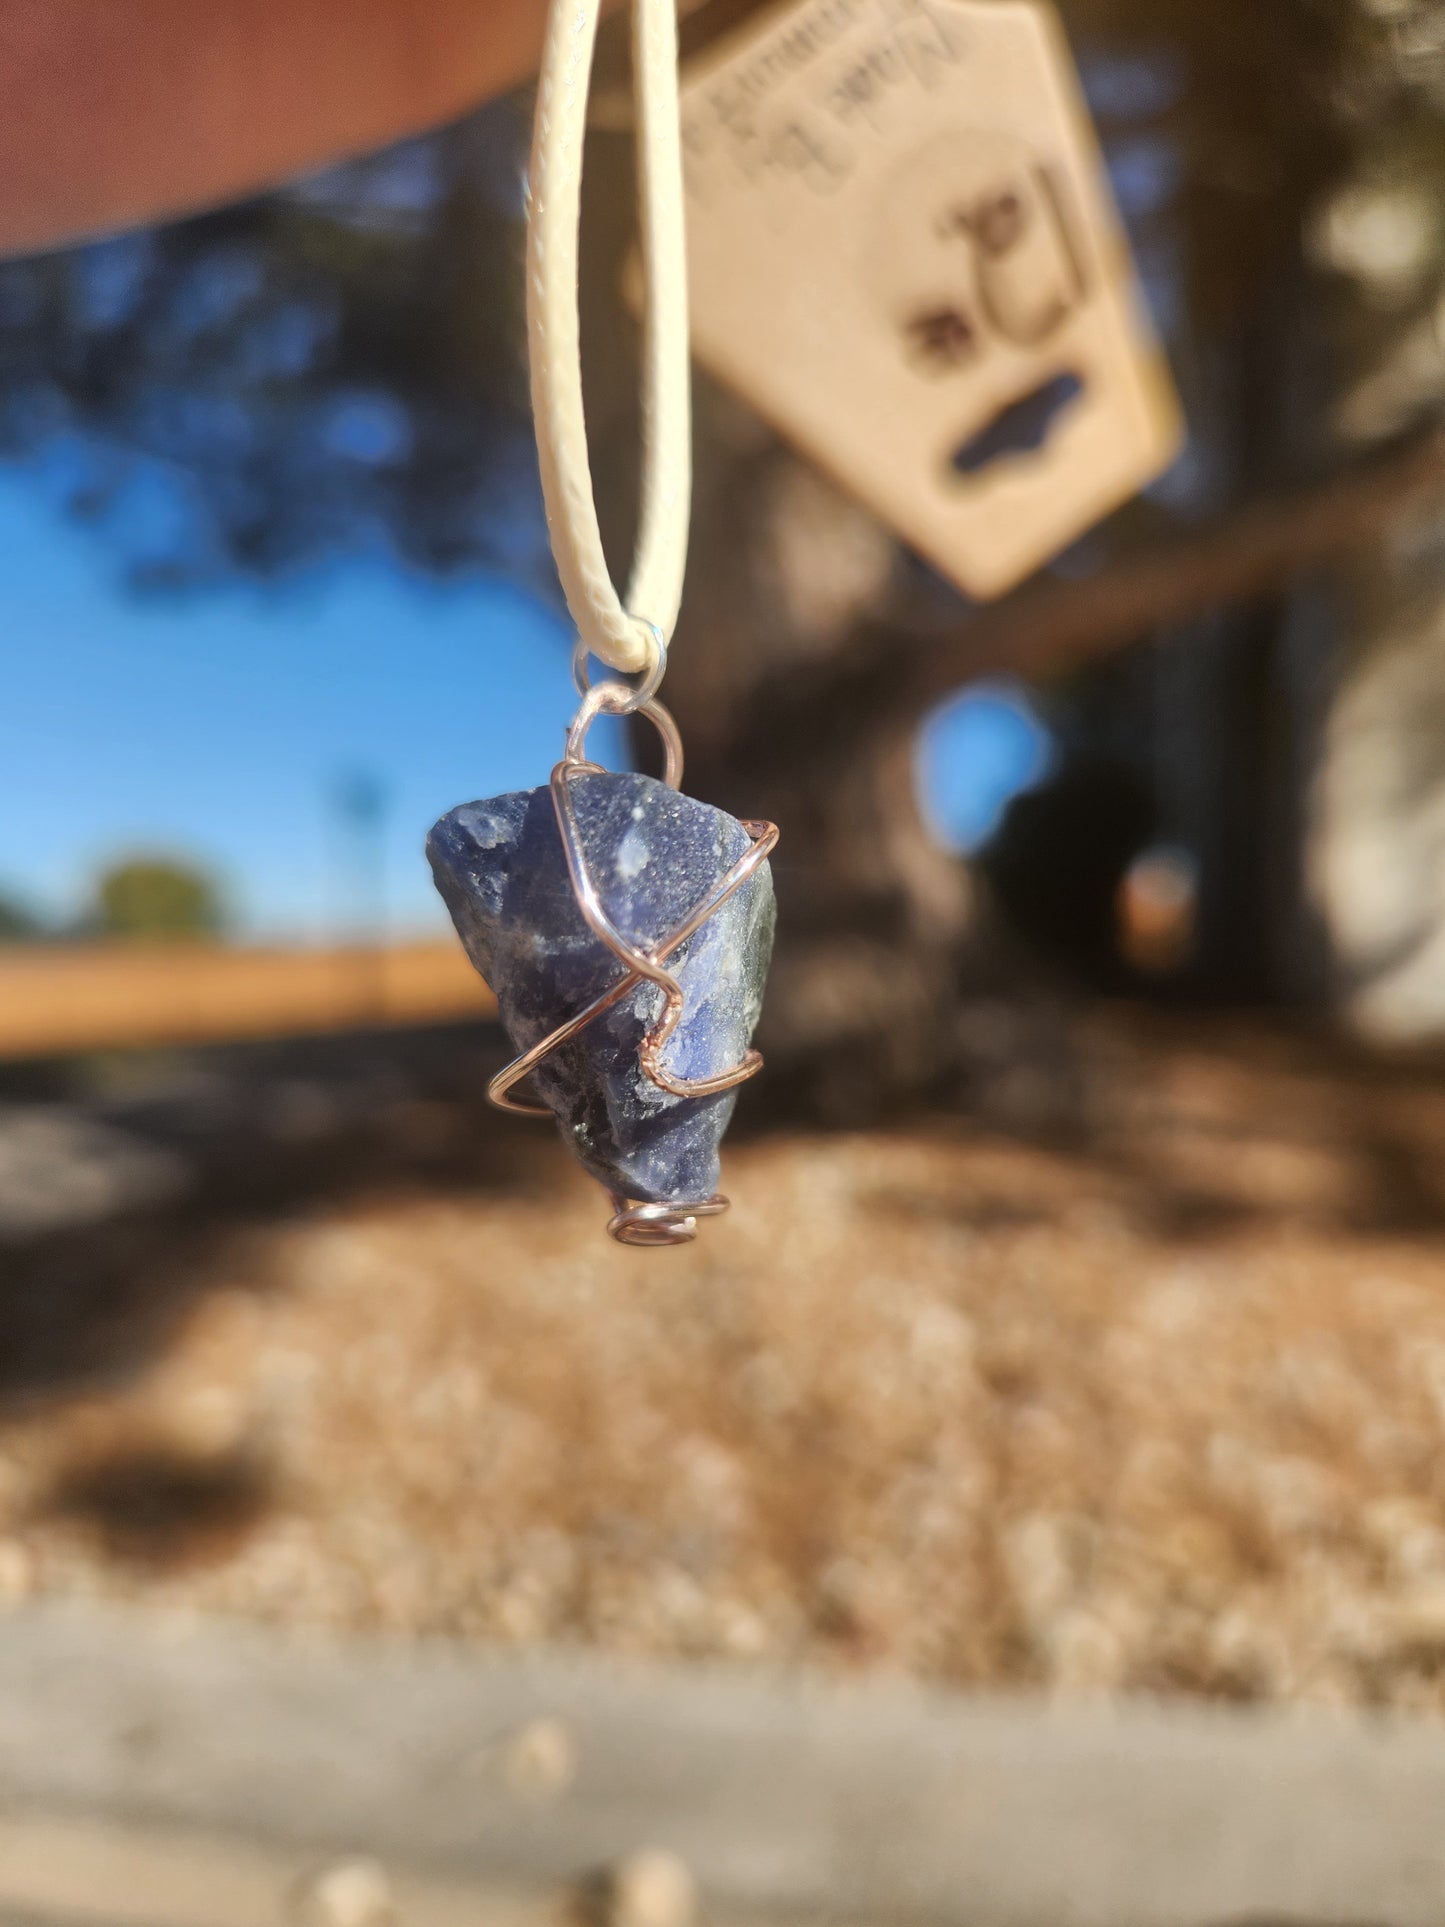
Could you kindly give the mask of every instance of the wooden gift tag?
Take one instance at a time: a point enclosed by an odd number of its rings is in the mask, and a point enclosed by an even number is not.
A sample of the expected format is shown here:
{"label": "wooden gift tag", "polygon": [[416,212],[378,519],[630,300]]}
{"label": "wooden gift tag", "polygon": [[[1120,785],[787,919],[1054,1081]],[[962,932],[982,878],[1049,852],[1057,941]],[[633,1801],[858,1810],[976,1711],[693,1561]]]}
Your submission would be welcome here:
{"label": "wooden gift tag", "polygon": [[683,105],[693,346],[699,359],[974,598],[999,596],[1164,469],[1179,446],[1180,418],[1168,375],[1139,303],[1130,262],[1063,35],[1051,11],[1031,0],[804,0],[770,13],[709,52],[684,76]]}

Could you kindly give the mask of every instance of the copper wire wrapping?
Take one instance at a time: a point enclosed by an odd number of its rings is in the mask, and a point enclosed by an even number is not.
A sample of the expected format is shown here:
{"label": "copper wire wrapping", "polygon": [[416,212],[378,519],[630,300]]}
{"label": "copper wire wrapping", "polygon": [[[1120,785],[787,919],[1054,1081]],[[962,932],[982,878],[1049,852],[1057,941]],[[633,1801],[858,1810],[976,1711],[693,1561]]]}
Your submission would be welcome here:
{"label": "copper wire wrapping", "polygon": [[[588,1005],[506,1066],[488,1085],[489,1100],[500,1109],[528,1115],[551,1115],[547,1106],[510,1095],[544,1058],[629,994],[640,981],[651,981],[664,991],[663,1010],[639,1045],[640,1067],[655,1086],[679,1098],[694,1098],[725,1091],[754,1076],[762,1067],[762,1055],[749,1047],[738,1064],[704,1079],[678,1079],[662,1064],[662,1053],[685,1013],[685,992],[665,963],[764,863],[779,839],[778,826],[762,820],[743,820],[752,844],[690,914],[645,952],[630,944],[608,917],[587,868],[571,788],[577,776],[603,770],[585,756],[586,735],[599,713],[634,713],[646,716],[659,731],[665,751],[665,783],[680,789],[683,751],[675,722],[661,704],[613,682],[589,688],[567,736],[564,754],[551,773],[550,788],[573,891],[581,913],[594,934],[625,966],[624,974]],[[729,1202],[722,1194],[691,1202],[638,1201],[612,1194],[614,1213],[606,1228],[617,1242],[646,1248],[686,1243],[696,1235],[697,1219],[726,1211]]]}

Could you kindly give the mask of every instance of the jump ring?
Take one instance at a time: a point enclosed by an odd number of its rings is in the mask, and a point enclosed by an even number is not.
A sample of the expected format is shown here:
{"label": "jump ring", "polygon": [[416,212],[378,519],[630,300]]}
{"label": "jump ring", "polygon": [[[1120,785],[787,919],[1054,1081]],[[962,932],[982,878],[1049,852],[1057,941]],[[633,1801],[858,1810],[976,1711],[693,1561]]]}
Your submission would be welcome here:
{"label": "jump ring", "polygon": [[[628,692],[628,704],[613,709],[610,713],[631,713],[641,708],[657,694],[667,667],[667,639],[659,626],[643,618],[633,617],[635,624],[647,633],[654,645],[655,652],[652,662],[635,684],[623,681],[614,674],[609,675],[608,686]],[[588,668],[588,659],[592,652],[585,640],[579,637],[573,652],[573,677],[579,693],[585,698],[594,687]]]}
{"label": "jump ring", "polygon": [[587,734],[599,714],[637,713],[651,722],[662,740],[665,766],[663,781],[673,790],[680,788],[683,765],[683,754],[680,733],[670,713],[655,699],[649,698],[638,705],[623,706],[617,692],[625,692],[626,685],[603,683],[592,686],[568,729],[563,762],[575,765],[587,765],[586,746]]}

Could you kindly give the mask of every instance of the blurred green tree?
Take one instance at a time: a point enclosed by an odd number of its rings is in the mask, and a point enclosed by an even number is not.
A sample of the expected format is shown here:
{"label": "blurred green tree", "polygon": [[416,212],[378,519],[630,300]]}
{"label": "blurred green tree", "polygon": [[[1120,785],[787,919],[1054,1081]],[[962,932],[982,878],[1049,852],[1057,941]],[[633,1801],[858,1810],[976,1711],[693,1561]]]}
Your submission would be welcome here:
{"label": "blurred green tree", "polygon": [[31,941],[41,938],[45,933],[43,924],[21,901],[4,893],[0,893],[0,943]]}
{"label": "blurred green tree", "polygon": [[89,922],[102,935],[124,939],[183,940],[217,936],[224,930],[226,919],[222,895],[214,879],[203,869],[183,859],[160,856],[137,856],[118,861],[103,872],[96,881],[93,912]]}

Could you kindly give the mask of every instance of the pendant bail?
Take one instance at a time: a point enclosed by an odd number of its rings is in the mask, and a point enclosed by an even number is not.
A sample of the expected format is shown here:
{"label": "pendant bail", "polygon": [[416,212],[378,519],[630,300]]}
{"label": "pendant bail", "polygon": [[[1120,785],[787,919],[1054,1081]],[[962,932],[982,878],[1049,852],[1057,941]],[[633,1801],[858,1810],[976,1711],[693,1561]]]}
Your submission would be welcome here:
{"label": "pendant bail", "polygon": [[592,685],[568,728],[561,767],[598,768],[586,756],[586,738],[598,715],[639,715],[651,722],[661,738],[664,752],[664,783],[673,790],[680,790],[684,763],[683,746],[677,725],[670,712],[652,697],[638,703],[631,700],[632,693],[624,685],[609,681]]}

